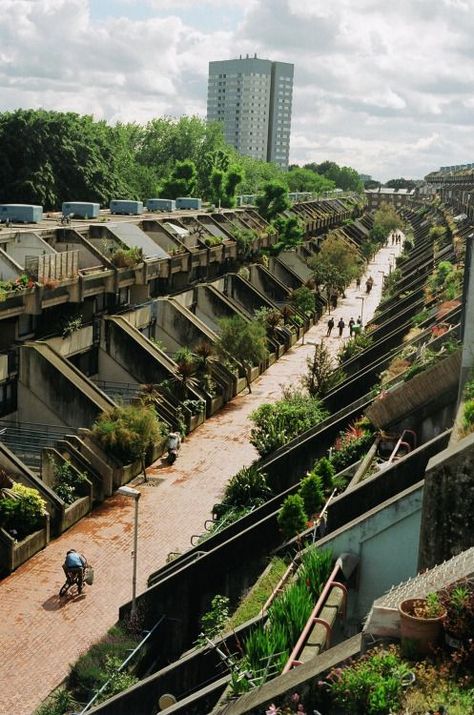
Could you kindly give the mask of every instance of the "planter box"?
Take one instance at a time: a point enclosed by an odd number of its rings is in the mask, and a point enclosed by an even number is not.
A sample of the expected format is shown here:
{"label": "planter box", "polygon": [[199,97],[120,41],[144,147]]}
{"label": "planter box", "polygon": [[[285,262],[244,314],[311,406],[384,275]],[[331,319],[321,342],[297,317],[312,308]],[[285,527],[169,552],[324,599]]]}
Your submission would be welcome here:
{"label": "planter box", "polygon": [[43,528],[29,535],[22,540],[18,542],[4,530],[0,528],[0,570],[10,573],[24,563],[36,553],[45,547],[48,543],[50,538],[49,521],[49,517],[45,517],[45,524]]}
{"label": "planter box", "polygon": [[60,528],[61,533],[65,531],[91,511],[92,501],[90,496],[84,496],[77,499],[71,504],[65,507],[64,514]]}
{"label": "planter box", "polygon": [[217,396],[211,399],[210,404],[208,415],[209,416],[213,415],[215,413],[223,406],[224,402],[224,397],[221,395],[217,395]]}
{"label": "planter box", "polygon": [[401,384],[395,389],[381,398],[375,400],[366,411],[367,416],[378,429],[385,428],[438,397],[443,393],[451,389],[455,389],[458,383],[461,364],[462,351],[460,350],[417,375],[407,382]]}
{"label": "planter box", "polygon": [[197,428],[197,427],[205,421],[206,415],[205,411],[195,415],[191,415],[190,420],[189,418],[188,428],[190,432]]}

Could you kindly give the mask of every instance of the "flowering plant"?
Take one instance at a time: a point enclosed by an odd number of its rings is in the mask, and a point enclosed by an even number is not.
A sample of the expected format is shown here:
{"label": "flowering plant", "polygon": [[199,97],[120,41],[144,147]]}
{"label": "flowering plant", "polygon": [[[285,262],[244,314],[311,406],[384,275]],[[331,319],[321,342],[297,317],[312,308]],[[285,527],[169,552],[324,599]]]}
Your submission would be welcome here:
{"label": "flowering plant", "polygon": [[301,697],[298,693],[294,693],[281,707],[271,704],[265,712],[265,715],[292,715],[296,714],[301,715],[307,715],[306,710],[301,701]]}

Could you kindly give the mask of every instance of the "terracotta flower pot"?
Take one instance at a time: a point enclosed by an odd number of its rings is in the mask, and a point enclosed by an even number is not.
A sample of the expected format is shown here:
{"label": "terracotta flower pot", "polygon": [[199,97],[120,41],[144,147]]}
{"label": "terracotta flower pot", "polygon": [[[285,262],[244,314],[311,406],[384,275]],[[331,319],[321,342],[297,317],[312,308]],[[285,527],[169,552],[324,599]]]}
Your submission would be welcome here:
{"label": "terracotta flower pot", "polygon": [[399,606],[401,642],[402,648],[411,655],[417,655],[421,656],[426,655],[432,652],[434,646],[439,642],[442,631],[442,623],[446,616],[445,609],[438,617],[427,618],[413,615],[413,607],[424,601],[424,599],[417,598],[404,600]]}

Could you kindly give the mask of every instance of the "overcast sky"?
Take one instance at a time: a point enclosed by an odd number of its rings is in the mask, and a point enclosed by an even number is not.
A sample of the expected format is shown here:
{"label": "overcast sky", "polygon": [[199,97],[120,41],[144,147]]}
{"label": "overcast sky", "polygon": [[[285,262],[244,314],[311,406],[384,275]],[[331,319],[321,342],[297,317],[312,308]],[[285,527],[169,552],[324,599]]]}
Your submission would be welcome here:
{"label": "overcast sky", "polygon": [[256,52],[259,57],[295,63],[295,78],[290,160],[296,164],[331,159],[383,180],[400,176],[418,178],[441,165],[474,162],[474,0],[150,0],[0,0],[0,111],[30,107],[91,113],[100,119],[144,122],[157,115],[205,114],[208,62]]}

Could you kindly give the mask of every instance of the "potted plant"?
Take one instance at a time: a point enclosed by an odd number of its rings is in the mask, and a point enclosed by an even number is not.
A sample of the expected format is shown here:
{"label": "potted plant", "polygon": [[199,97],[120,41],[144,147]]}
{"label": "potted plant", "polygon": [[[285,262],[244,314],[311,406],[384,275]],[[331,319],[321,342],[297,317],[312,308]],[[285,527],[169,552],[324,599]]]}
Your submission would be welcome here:
{"label": "potted plant", "polygon": [[451,647],[456,649],[460,649],[467,644],[474,634],[474,582],[465,581],[467,582],[453,584],[441,592],[440,597],[441,602],[446,610],[446,617],[443,623],[446,644]]}
{"label": "potted plant", "polygon": [[411,655],[424,655],[429,654],[440,639],[443,621],[446,617],[446,609],[441,602],[437,593],[430,593],[424,598],[414,598],[405,600],[399,604],[400,624],[400,629],[402,648]]}

